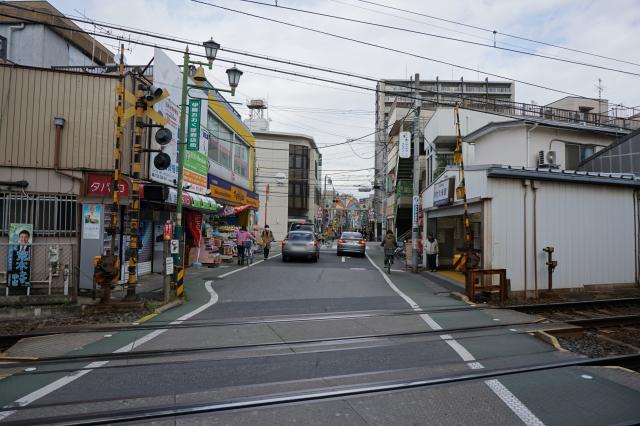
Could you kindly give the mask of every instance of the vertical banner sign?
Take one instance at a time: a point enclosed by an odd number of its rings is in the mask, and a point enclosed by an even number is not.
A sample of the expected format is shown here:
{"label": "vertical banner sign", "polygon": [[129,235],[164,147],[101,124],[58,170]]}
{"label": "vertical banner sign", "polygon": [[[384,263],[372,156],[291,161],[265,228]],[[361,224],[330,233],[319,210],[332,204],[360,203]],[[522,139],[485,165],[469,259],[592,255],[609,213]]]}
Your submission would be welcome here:
{"label": "vertical banner sign", "polygon": [[399,132],[399,157],[404,159],[411,158],[411,132]]}
{"label": "vertical banner sign", "polygon": [[11,223],[9,226],[9,242],[7,262],[7,283],[8,287],[26,287],[30,286],[30,269],[33,228],[33,224],[21,224]]}
{"label": "vertical banner sign", "polygon": [[188,120],[188,129],[187,146],[187,150],[192,151],[199,151],[200,143],[200,131],[201,109],[201,99],[189,99]]}
{"label": "vertical banner sign", "polygon": [[418,196],[413,196],[412,217],[412,223],[414,226],[418,224],[418,214],[420,203],[420,197]]}

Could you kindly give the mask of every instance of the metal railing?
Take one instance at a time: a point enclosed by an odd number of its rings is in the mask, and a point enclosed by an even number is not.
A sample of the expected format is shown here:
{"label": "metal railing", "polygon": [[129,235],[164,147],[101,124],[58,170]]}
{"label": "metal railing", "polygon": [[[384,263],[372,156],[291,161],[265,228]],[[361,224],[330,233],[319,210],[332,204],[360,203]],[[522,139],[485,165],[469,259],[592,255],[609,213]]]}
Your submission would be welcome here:
{"label": "metal railing", "polygon": [[76,264],[77,252],[77,244],[66,242],[53,242],[49,243],[34,243],[29,246],[29,286],[20,287],[8,284],[8,260],[10,245],[6,243],[0,243],[0,259],[5,259],[0,264],[0,286],[4,295],[15,295],[19,294],[36,295],[67,295],[72,296],[78,279],[78,268]]}

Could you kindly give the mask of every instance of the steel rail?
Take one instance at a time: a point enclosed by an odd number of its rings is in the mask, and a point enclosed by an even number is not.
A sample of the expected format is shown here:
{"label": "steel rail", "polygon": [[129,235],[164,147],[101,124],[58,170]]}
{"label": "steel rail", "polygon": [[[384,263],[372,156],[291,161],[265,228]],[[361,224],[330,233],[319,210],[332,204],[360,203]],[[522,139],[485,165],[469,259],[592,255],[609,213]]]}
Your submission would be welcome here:
{"label": "steel rail", "polygon": [[624,298],[622,299],[607,299],[588,301],[565,302],[546,304],[501,306],[484,305],[480,304],[451,307],[446,306],[417,310],[379,310],[357,311],[337,312],[325,315],[311,314],[300,316],[275,316],[253,317],[261,319],[249,320],[240,320],[220,321],[186,320],[181,323],[172,325],[168,322],[150,322],[142,324],[87,327],[86,325],[51,328],[39,332],[5,335],[0,335],[0,348],[4,339],[8,340],[64,334],[137,331],[146,330],[233,326],[270,324],[313,321],[328,321],[352,319],[418,315],[469,311],[474,310],[514,310],[523,311],[530,310],[534,311],[547,310],[552,308],[596,306],[612,304],[640,303],[640,298]]}
{"label": "steel rail", "polygon": [[[50,424],[73,426],[78,425],[98,425],[129,422],[138,422],[169,417],[193,415],[280,405],[375,394],[399,390],[404,390],[459,383],[505,376],[580,366],[598,366],[615,365],[631,368],[640,368],[640,354],[575,360],[488,371],[429,379],[411,379],[377,382],[361,385],[327,387],[300,392],[293,392],[265,395],[257,397],[246,397],[200,404],[178,404],[172,407],[157,406],[142,409],[138,408],[104,411],[96,413],[54,416],[44,418],[7,421],[3,423],[10,426]],[[638,419],[629,419],[630,424],[634,424]]]}

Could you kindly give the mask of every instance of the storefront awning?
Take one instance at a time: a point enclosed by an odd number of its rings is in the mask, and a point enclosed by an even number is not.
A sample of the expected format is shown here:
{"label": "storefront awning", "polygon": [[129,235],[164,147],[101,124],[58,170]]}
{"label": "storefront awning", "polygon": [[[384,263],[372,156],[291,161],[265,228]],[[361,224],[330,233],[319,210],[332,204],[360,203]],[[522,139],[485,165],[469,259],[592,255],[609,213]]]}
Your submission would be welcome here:
{"label": "storefront awning", "polygon": [[[216,202],[216,200],[210,197],[194,193],[187,191],[183,191],[182,196],[182,201],[184,207],[206,212],[210,212],[212,213],[222,209],[222,205]],[[173,188],[169,188],[168,196],[166,202],[173,204],[177,204],[177,190]]]}

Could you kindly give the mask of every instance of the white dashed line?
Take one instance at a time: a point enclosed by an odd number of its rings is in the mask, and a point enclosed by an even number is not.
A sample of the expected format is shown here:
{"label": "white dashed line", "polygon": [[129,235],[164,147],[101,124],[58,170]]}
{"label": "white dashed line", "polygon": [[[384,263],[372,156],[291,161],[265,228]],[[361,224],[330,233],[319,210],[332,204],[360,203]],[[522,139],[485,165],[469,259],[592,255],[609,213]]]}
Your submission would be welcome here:
{"label": "white dashed line", "polygon": [[[544,423],[537,418],[524,404],[503,385],[497,380],[490,380],[484,382],[507,406],[511,410],[528,426],[544,426]],[[450,335],[445,334],[440,336],[461,358],[462,360],[467,362],[467,366],[472,369],[482,369],[485,367],[481,363],[476,361],[475,357],[463,346]],[[391,288],[410,305],[412,309],[417,311],[422,310],[418,304],[400,290],[382,270],[375,263],[368,254],[364,253],[371,263],[380,273]],[[419,314],[420,318],[423,319],[432,330],[442,330],[442,328],[432,317],[427,314]],[[500,319],[493,319],[498,321]]]}
{"label": "white dashed line", "polygon": [[544,423],[536,416],[512,393],[502,384],[497,379],[489,380],[484,383],[527,425],[528,426],[544,426]]}

